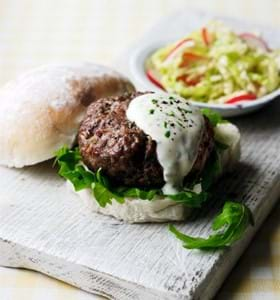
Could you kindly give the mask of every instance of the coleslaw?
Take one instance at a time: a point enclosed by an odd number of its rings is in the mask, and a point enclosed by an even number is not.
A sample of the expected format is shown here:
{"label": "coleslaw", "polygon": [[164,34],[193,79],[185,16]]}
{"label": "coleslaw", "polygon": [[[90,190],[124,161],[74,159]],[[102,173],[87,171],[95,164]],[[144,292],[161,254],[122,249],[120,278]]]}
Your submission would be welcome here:
{"label": "coleslaw", "polygon": [[212,21],[206,26],[190,34],[179,41],[159,49],[151,55],[147,61],[146,68],[147,77],[158,87],[167,91],[178,94],[183,97],[196,101],[219,104],[231,104],[243,101],[253,101],[260,97],[270,93],[280,87],[280,50],[271,50],[265,41],[258,35],[251,33],[247,33],[237,34],[221,22],[217,21]]}

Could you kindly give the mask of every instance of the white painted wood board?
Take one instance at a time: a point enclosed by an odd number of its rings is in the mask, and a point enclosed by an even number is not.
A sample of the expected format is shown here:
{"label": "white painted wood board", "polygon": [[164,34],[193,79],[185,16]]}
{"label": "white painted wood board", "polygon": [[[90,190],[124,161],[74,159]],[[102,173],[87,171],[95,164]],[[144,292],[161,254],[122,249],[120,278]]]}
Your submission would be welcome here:
{"label": "white painted wood board", "polygon": [[[181,244],[167,230],[167,224],[140,224],[128,225],[108,217],[92,213],[85,208],[79,198],[65,187],[64,181],[58,177],[50,162],[19,170],[0,168],[0,265],[33,269],[69,283],[89,292],[103,295],[111,299],[209,299],[213,296],[276,202],[280,194],[280,104],[279,99],[262,111],[245,118],[235,120],[242,132],[242,159],[235,172],[217,184],[217,198],[226,193],[230,198],[244,201],[252,210],[257,224],[248,230],[244,238],[229,249],[210,252],[182,249]],[[193,218],[177,226],[182,230],[193,235],[208,235],[213,217],[222,204],[218,202],[211,204]],[[179,13],[174,22],[185,20],[184,14]],[[122,70],[128,70],[128,62],[123,59]],[[160,33],[154,28],[154,34],[148,33],[146,39]],[[163,28],[168,35],[172,33]],[[171,30],[177,30],[173,24]],[[266,31],[272,36],[273,31]]]}

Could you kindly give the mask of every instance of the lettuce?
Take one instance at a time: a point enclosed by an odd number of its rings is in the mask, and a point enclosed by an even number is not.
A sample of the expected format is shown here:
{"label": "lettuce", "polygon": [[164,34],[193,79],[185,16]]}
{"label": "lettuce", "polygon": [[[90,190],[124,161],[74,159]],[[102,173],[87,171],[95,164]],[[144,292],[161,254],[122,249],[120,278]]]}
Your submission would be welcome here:
{"label": "lettuce", "polygon": [[81,164],[81,156],[79,152],[78,147],[70,151],[67,147],[63,147],[56,152],[56,158],[55,163],[59,164],[59,169],[58,174],[68,180],[73,184],[75,191],[79,191],[83,189],[91,188],[92,182],[96,181],[95,174],[86,170]]}
{"label": "lettuce", "polygon": [[101,207],[105,207],[108,204],[112,204],[113,199],[114,200],[121,204],[125,202],[125,198],[137,198],[143,200],[153,200],[157,198],[162,198],[167,197],[170,199],[190,207],[199,207],[206,201],[208,196],[206,192],[196,193],[190,190],[183,191],[175,195],[164,195],[161,189],[140,189],[136,187],[113,186],[105,175],[103,174],[101,168],[97,172],[93,172],[87,169],[82,163],[80,154],[78,148],[70,149],[66,147],[63,147],[56,152],[56,158],[55,162],[58,164],[59,168],[58,172],[60,176],[70,181],[73,185],[76,192],[85,189],[91,189],[95,199]]}
{"label": "lettuce", "polygon": [[215,148],[207,162],[202,173],[201,178],[201,182],[202,190],[209,190],[210,188],[213,184],[222,171],[222,167],[220,161],[218,152],[217,148]]}
{"label": "lettuce", "polygon": [[215,218],[212,225],[212,230],[217,231],[223,229],[223,231],[220,231],[211,235],[207,238],[196,237],[192,237],[184,234],[176,229],[174,225],[169,225],[170,232],[174,234],[177,238],[183,242],[183,247],[189,249],[214,249],[221,248],[232,245],[233,243],[241,238],[250,223],[252,226],[254,223],[252,215],[248,207],[243,204],[236,202],[227,201],[224,205],[222,212],[218,215]]}
{"label": "lettuce", "polygon": [[200,110],[202,114],[206,117],[207,117],[210,122],[210,124],[214,127],[215,127],[219,124],[229,122],[225,120],[224,120],[221,115],[217,112],[211,109],[207,108],[204,108]]}
{"label": "lettuce", "polygon": [[204,191],[203,191],[199,193],[195,193],[191,191],[183,191],[179,193],[174,195],[165,195],[169,198],[174,201],[178,203],[183,204],[190,207],[196,208],[200,208],[202,204],[208,200],[208,193]]}

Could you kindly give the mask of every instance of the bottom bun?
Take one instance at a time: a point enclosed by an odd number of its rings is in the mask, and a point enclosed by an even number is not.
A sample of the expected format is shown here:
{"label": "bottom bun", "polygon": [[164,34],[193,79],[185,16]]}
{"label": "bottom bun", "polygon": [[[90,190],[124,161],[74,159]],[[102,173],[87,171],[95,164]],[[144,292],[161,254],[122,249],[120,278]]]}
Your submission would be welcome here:
{"label": "bottom bun", "polygon": [[152,201],[138,199],[132,198],[127,198],[123,204],[121,204],[116,201],[112,201],[112,204],[105,207],[101,207],[95,199],[91,191],[88,189],[77,192],[80,197],[88,208],[93,211],[99,213],[112,216],[117,219],[122,220],[128,223],[162,222],[183,220],[189,215],[191,210],[182,204],[178,204],[174,201],[165,198],[152,200]]}
{"label": "bottom bun", "polygon": [[[95,212],[115,217],[117,219],[122,220],[128,223],[162,222],[173,221],[181,221],[186,219],[191,213],[191,208],[185,206],[167,198],[159,198],[151,201],[131,198],[127,198],[123,204],[121,204],[116,201],[112,201],[112,204],[105,207],[100,207],[98,203],[95,199],[90,189],[74,192],[78,194],[83,201],[87,208]],[[232,169],[240,157],[240,134],[237,127],[230,123],[220,123],[215,128],[215,139],[224,144],[228,145],[228,148],[220,153],[220,158],[222,170],[218,177],[227,172],[232,170]],[[73,190],[73,187],[71,183],[67,182],[68,186]]]}

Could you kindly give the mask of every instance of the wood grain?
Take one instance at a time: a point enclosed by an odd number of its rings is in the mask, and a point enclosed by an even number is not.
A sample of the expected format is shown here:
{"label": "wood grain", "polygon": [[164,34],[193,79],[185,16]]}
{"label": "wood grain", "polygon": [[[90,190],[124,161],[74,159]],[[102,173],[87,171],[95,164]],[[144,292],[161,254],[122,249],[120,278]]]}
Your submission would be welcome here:
{"label": "wood grain", "polygon": [[195,213],[192,219],[178,225],[181,230],[192,235],[207,235],[211,232],[210,225],[214,215],[222,205],[222,199],[227,198],[242,201],[248,205],[253,212],[256,224],[247,231],[245,237],[229,249],[209,252],[183,249],[180,242],[167,232],[167,224],[125,224],[108,217],[95,214],[87,210],[78,198],[65,187],[64,181],[59,178],[49,162],[20,170],[0,168],[0,265],[33,269],[64,281],[89,292],[103,295],[111,299],[208,299],[213,296],[276,202],[280,194],[280,134],[280,104],[279,99],[260,112],[245,118],[234,120],[241,129],[242,137],[242,160],[233,173],[219,182],[216,187],[215,201],[211,201],[204,210]]}

